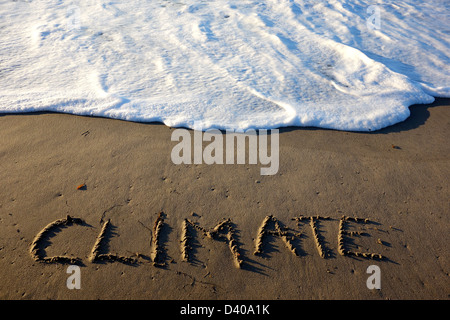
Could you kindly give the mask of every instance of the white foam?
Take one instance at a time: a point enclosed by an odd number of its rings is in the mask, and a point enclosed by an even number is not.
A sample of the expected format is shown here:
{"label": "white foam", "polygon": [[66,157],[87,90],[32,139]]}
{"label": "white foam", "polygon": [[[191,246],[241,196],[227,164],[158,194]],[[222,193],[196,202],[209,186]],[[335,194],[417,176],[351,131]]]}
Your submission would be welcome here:
{"label": "white foam", "polygon": [[342,130],[365,131],[376,130],[404,120],[410,115],[408,106],[418,103],[431,103],[435,96],[450,97],[450,77],[449,4],[445,1],[340,1],[315,1],[277,0],[255,1],[232,0],[126,1],[86,0],[61,2],[43,1],[4,1],[0,3],[0,112],[52,111],[108,117],[136,121],[160,121],[167,125],[192,127],[196,123],[206,129],[213,127],[224,129],[273,128],[284,126],[312,126]]}

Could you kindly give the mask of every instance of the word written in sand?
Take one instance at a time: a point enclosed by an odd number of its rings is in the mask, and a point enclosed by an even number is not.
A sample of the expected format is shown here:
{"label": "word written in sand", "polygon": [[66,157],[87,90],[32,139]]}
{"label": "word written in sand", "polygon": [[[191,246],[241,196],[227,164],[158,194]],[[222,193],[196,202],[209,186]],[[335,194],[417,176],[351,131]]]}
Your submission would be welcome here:
{"label": "word written in sand", "polygon": [[[192,248],[195,237],[199,235],[207,239],[226,243],[230,251],[236,268],[241,268],[245,260],[236,237],[236,228],[231,219],[224,219],[211,229],[204,228],[188,219],[183,219],[181,226],[180,254],[181,260],[189,263],[193,261],[194,252]],[[38,233],[31,244],[30,253],[34,260],[49,263],[58,263],[81,264],[81,258],[64,256],[47,257],[43,249],[48,239],[61,229],[75,225],[85,225],[84,221],[79,218],[68,217],[56,220],[45,227]],[[299,256],[298,250],[294,243],[295,239],[300,239],[302,234],[285,227],[276,217],[269,215],[264,218],[257,232],[254,245],[255,249],[253,253],[260,256],[264,254],[264,245],[268,237],[277,237],[281,239],[292,254]],[[362,234],[358,231],[348,231],[349,222],[366,224],[371,223],[368,219],[363,218],[342,216],[339,220],[339,227],[337,237],[337,250],[340,255],[358,257],[377,260],[382,260],[386,258],[379,253],[351,251],[348,247],[348,239]],[[140,253],[127,257],[109,253],[105,253],[108,241],[107,231],[112,227],[110,220],[102,221],[101,229],[95,241],[88,260],[93,263],[104,261],[113,262],[115,261],[130,264],[138,263],[138,259],[145,256]],[[155,267],[166,267],[164,244],[161,240],[161,234],[165,224],[164,216],[162,212],[156,217],[150,242],[150,259]],[[315,216],[300,216],[291,219],[297,222],[298,227],[303,223],[309,224],[319,256],[325,259],[330,256],[330,250],[325,249],[324,240],[320,235],[317,225],[323,220],[337,220],[329,217]]]}

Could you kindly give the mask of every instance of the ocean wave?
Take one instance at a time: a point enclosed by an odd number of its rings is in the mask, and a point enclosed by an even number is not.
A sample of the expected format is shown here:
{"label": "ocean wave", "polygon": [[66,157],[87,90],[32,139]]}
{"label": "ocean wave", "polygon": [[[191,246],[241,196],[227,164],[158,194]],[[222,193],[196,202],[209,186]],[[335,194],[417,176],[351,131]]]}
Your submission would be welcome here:
{"label": "ocean wave", "polygon": [[1,2],[0,43],[0,112],[52,111],[144,122],[157,121],[173,127],[194,127],[228,129],[267,129],[288,126],[307,126],[354,131],[373,131],[405,120],[409,115],[409,106],[413,104],[430,103],[437,97],[450,97],[450,50],[449,3],[444,1],[313,1],[278,0],[258,1],[198,1],[188,0],[132,1],[81,0],[76,2],[34,1]]}

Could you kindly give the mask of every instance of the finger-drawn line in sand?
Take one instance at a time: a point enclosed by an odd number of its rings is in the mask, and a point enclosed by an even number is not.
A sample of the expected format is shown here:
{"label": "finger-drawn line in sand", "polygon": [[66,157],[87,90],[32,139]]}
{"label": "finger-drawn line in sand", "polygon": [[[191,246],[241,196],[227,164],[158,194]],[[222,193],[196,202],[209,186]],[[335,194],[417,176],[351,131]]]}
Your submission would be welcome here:
{"label": "finger-drawn line in sand", "polygon": [[241,268],[243,261],[240,254],[239,250],[239,246],[235,238],[235,230],[231,221],[231,219],[225,219],[217,224],[214,228],[210,231],[196,224],[188,219],[184,219],[182,226],[182,235],[181,246],[182,260],[189,262],[191,261],[189,252],[191,249],[192,234],[189,231],[189,226],[197,230],[202,233],[204,237],[215,240],[225,240],[228,244],[230,250],[233,256],[235,265],[237,268]]}
{"label": "finger-drawn line in sand", "polygon": [[104,221],[106,214],[117,207],[120,207],[124,205],[122,204],[114,204],[114,205],[110,207],[104,211],[103,212],[100,219],[100,224],[104,224]]}
{"label": "finger-drawn line in sand", "polygon": [[366,218],[351,217],[342,216],[339,223],[338,240],[338,251],[340,255],[345,256],[351,256],[362,257],[371,259],[382,260],[386,258],[379,253],[361,252],[357,252],[346,249],[345,244],[345,236],[350,236],[359,235],[360,232],[351,231],[347,231],[345,227],[346,227],[346,221],[352,220],[357,223],[360,222],[367,223],[371,222]]}
{"label": "finger-drawn line in sand", "polygon": [[116,261],[128,264],[132,264],[136,263],[136,259],[132,257],[126,257],[113,254],[105,254],[100,253],[106,245],[109,240],[106,233],[111,224],[109,219],[103,223],[102,228],[99,234],[96,239],[96,241],[92,249],[91,253],[89,257],[89,261],[92,262],[107,261],[112,262]]}
{"label": "finger-drawn line in sand", "polygon": [[292,219],[298,222],[302,222],[304,220],[309,220],[309,224],[311,228],[313,235],[314,241],[319,254],[322,258],[325,258],[329,256],[329,253],[327,249],[325,249],[325,245],[324,245],[322,237],[319,234],[317,224],[319,220],[331,220],[331,218],[327,216],[322,216],[319,215],[315,216],[309,216],[311,217],[302,216],[296,217]]}
{"label": "finger-drawn line in sand", "polygon": [[75,224],[80,225],[84,224],[83,220],[79,218],[74,218],[67,214],[67,217],[62,219],[58,219],[52,222],[42,229],[36,236],[32,242],[30,248],[30,253],[34,260],[43,262],[52,263],[58,263],[79,264],[81,263],[81,259],[77,257],[60,256],[46,257],[42,242],[51,237],[51,233],[56,231],[60,228],[70,226]]}
{"label": "finger-drawn line in sand", "polygon": [[187,219],[184,219],[182,223],[181,242],[181,251],[182,261],[188,262],[190,261],[189,252],[192,248],[190,246],[191,240],[191,236],[189,232],[188,225],[189,223]]}
{"label": "finger-drawn line in sand", "polygon": [[[294,234],[293,236],[289,236],[288,231],[287,233],[287,228],[282,228],[279,222],[276,218],[271,215],[265,217],[258,231],[257,237],[255,241],[255,248],[254,255],[261,255],[263,252],[263,247],[264,239],[269,235],[276,236],[280,237],[287,247],[293,254],[297,256],[299,255],[297,251],[292,242],[295,236],[300,237],[301,234]],[[271,223],[272,225],[272,231],[271,228]]]}
{"label": "finger-drawn line in sand", "polygon": [[161,236],[161,231],[163,227],[164,223],[164,213],[160,212],[155,222],[153,230],[152,245],[151,258],[153,262],[153,265],[157,267],[164,267],[166,266],[163,255],[164,251],[160,240]]}

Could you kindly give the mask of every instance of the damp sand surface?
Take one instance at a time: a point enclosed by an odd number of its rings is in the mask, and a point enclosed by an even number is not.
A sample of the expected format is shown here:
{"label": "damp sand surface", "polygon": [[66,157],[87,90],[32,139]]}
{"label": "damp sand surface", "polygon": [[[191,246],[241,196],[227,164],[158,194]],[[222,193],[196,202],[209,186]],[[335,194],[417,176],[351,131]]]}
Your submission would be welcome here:
{"label": "damp sand surface", "polygon": [[[387,299],[449,299],[449,188],[449,100],[439,98],[434,104],[411,106],[411,117],[404,122],[373,133],[361,133],[305,128],[288,128],[280,130],[279,169],[276,175],[261,176],[259,164],[225,165],[176,165],[171,160],[170,152],[176,142],[171,141],[172,128],[159,124],[146,124],[101,118],[49,113],[0,115],[0,156],[2,169],[0,173],[0,299]],[[66,283],[70,264],[79,265],[81,273],[81,289],[68,290]],[[381,290],[367,289],[367,270],[373,264],[381,269]]]}

